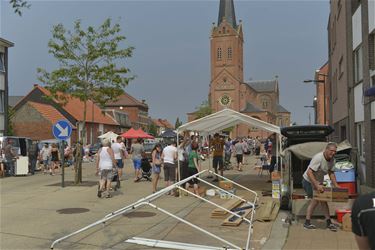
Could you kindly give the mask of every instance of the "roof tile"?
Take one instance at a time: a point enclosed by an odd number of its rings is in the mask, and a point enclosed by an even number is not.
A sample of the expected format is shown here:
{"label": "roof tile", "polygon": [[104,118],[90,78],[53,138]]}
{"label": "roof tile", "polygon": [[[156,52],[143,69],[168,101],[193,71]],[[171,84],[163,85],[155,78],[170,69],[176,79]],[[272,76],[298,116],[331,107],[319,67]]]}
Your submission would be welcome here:
{"label": "roof tile", "polygon": [[[57,123],[57,121],[62,120],[66,120],[66,118],[57,110],[52,106],[47,104],[43,104],[29,101],[26,103],[28,104],[38,111],[39,113],[53,124]],[[70,125],[74,128],[76,127],[72,124]]]}
{"label": "roof tile", "polygon": [[[102,112],[100,108],[89,99],[86,104],[86,121],[89,122],[102,124],[115,125],[119,125],[113,118],[106,114]],[[67,104],[61,107],[64,109],[78,121],[84,121],[83,117],[84,103],[77,98],[66,94],[68,98]],[[46,96],[51,96],[51,92],[44,88],[40,86],[36,85],[35,87],[41,90]],[[57,99],[54,101],[58,103]]]}

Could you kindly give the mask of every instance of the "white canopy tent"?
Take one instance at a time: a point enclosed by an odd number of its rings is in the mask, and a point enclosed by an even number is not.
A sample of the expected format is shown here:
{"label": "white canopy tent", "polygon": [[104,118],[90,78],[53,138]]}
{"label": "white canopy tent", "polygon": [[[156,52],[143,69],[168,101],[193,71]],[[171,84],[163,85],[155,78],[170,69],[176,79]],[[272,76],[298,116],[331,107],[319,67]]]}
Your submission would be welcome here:
{"label": "white canopy tent", "polygon": [[177,129],[177,132],[181,132],[189,130],[203,133],[207,134],[211,134],[241,123],[247,125],[268,131],[273,133],[280,134],[280,127],[243,114],[227,108],[212,114],[204,117],[185,124],[181,126]]}
{"label": "white canopy tent", "polygon": [[98,138],[103,139],[109,139],[112,143],[112,141],[116,141],[116,140],[118,136],[119,135],[111,131],[108,132],[99,136],[98,137]]}
{"label": "white canopy tent", "polygon": [[[222,110],[204,117],[185,124],[180,126],[177,130],[177,140],[178,142],[179,133],[186,131],[193,131],[201,133],[203,135],[207,135],[215,133],[227,128],[240,124],[244,124],[249,126],[258,128],[278,135],[277,139],[279,147],[276,147],[276,159],[278,164],[279,148],[281,149],[281,136],[280,127],[260,120],[227,108]],[[180,171],[179,160],[178,163],[178,173],[180,179]]]}

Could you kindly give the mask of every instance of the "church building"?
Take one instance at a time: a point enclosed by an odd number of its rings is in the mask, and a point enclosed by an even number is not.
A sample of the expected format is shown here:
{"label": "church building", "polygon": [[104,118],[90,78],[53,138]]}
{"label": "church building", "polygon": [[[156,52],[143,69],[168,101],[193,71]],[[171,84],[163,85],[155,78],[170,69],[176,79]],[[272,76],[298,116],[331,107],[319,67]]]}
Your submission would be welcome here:
{"label": "church building", "polygon": [[[242,22],[237,23],[235,13],[233,0],[220,0],[218,20],[217,26],[214,24],[212,28],[210,37],[211,61],[211,79],[209,87],[209,103],[213,112],[219,111],[225,108],[229,108],[260,120],[280,126],[290,126],[290,112],[284,108],[279,103],[279,88],[278,79],[255,81],[244,81],[243,48],[244,40]],[[259,136],[264,137],[269,136],[267,132],[254,128],[250,128],[244,125],[238,125],[232,131],[231,136],[236,137]],[[189,120],[194,119],[194,112],[189,115]]]}

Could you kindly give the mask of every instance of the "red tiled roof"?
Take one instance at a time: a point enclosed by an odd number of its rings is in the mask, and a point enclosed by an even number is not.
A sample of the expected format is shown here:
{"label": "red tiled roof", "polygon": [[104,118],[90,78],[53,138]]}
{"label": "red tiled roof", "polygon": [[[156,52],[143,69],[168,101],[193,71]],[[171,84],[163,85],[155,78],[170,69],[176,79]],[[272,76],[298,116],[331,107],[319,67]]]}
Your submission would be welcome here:
{"label": "red tiled roof", "polygon": [[158,127],[164,127],[164,125],[160,123],[158,119],[152,119],[152,122]]}
{"label": "red tiled roof", "polygon": [[172,129],[174,129],[174,127],[171,123],[170,124],[168,120],[164,119],[158,119],[160,123],[161,123],[165,126],[164,127]]}
{"label": "red tiled roof", "polygon": [[[103,114],[101,109],[89,99],[86,104],[86,122],[90,122],[102,124],[115,125],[119,124],[111,117],[105,113]],[[84,103],[77,98],[67,95],[68,99],[67,104],[61,107],[64,109],[78,121],[83,121],[83,117]],[[37,88],[45,94],[45,95],[50,96],[51,92],[41,86],[35,85],[35,88]],[[57,99],[53,101],[58,102]]]}
{"label": "red tiled roof", "polygon": [[[39,113],[53,124],[60,120],[66,120],[66,118],[57,110],[52,106],[50,105],[33,102],[28,101],[27,104],[28,104],[38,111]],[[71,125],[75,130],[75,127],[72,123]]]}
{"label": "red tiled roof", "polygon": [[112,105],[119,106],[142,106],[147,108],[148,107],[147,104],[141,102],[135,98],[130,95],[126,93],[123,94],[119,96],[117,101],[113,102],[108,102],[107,105],[110,106],[114,106]]}

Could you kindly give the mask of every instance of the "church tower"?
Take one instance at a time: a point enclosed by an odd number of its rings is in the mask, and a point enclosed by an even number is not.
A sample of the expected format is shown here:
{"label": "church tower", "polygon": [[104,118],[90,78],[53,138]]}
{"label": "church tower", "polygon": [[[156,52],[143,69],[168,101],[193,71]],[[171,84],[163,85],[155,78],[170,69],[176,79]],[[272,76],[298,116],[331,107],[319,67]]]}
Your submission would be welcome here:
{"label": "church tower", "polygon": [[211,52],[211,71],[210,92],[209,97],[212,109],[215,112],[227,107],[237,111],[241,110],[240,97],[240,87],[243,82],[243,42],[242,23],[237,24],[236,20],[233,0],[220,0],[218,20],[217,27],[214,23],[211,32],[210,40]]}

